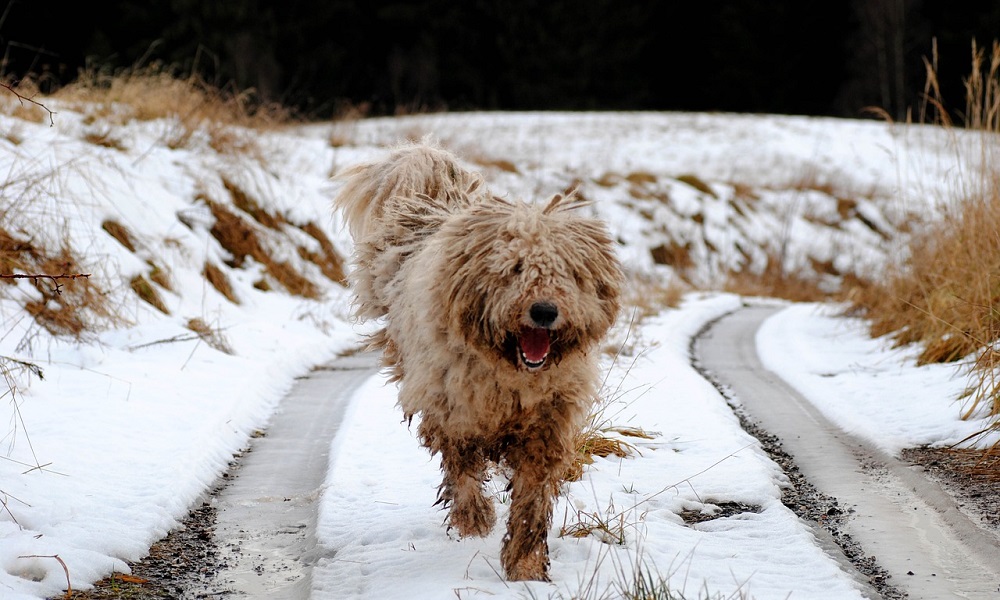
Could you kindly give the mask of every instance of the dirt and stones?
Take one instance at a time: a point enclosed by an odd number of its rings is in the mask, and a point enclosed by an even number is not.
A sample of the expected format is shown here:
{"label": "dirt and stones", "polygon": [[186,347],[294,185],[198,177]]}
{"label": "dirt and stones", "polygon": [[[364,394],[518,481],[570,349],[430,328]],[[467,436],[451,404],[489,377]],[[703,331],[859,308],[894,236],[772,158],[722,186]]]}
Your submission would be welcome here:
{"label": "dirt and stones", "polygon": [[734,408],[743,428],[760,441],[763,450],[782,468],[789,480],[790,485],[782,489],[782,502],[800,518],[827,533],[849,562],[867,581],[883,600],[901,600],[909,597],[906,593],[893,585],[886,570],[879,565],[874,557],[866,555],[861,545],[843,530],[852,509],[846,509],[838,503],[837,499],[820,492],[802,475],[792,456],[783,449],[781,442],[777,437],[765,431],[752,421],[739,408]]}
{"label": "dirt and stones", "polygon": [[920,466],[955,498],[962,511],[979,522],[982,527],[996,533],[1000,533],[1000,496],[997,492],[1000,488],[1000,451],[988,451],[968,449],[936,448],[918,448],[904,450],[901,455],[902,459],[911,464]]}
{"label": "dirt and stones", "polygon": [[139,562],[130,563],[131,575],[117,574],[96,583],[94,588],[88,591],[74,591],[71,597],[75,600],[124,600],[181,599],[197,597],[188,595],[186,591],[212,580],[214,575],[223,566],[223,560],[213,539],[213,532],[215,524],[215,509],[208,503],[203,503],[198,507],[193,509],[178,528],[152,546],[148,556]]}

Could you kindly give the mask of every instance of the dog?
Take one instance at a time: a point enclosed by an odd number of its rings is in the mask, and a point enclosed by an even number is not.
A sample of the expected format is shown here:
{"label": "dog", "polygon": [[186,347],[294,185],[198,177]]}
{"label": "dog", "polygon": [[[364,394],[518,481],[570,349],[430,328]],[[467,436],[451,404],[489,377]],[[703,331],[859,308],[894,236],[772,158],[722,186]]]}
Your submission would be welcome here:
{"label": "dog", "polygon": [[500,561],[509,580],[548,580],[549,562],[547,536],[560,484],[576,454],[575,439],[588,418],[600,388],[599,345],[618,317],[623,274],[609,233],[601,221],[579,213],[582,202],[573,194],[556,196],[539,205],[493,196],[481,175],[465,168],[454,154],[424,142],[398,146],[383,160],[354,166],[339,176],[344,182],[335,201],[356,244],[349,278],[355,294],[355,315],[361,319],[384,319],[384,328],[372,336],[371,345],[382,351],[382,365],[399,387],[399,404],[408,422],[419,415],[418,439],[434,455],[440,454],[443,477],[437,501],[448,509],[447,526],[462,536],[487,536],[496,522],[495,508],[483,491],[491,465],[502,465],[510,474],[511,503]]}

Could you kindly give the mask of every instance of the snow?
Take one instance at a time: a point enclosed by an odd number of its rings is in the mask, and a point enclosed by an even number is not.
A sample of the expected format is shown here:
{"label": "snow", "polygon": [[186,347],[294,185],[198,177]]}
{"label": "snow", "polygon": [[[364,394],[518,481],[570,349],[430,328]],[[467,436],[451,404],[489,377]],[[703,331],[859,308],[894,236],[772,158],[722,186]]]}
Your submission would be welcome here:
{"label": "snow", "polygon": [[[112,320],[94,317],[95,329],[81,338],[51,334],[26,315],[24,305],[42,294],[26,281],[0,286],[0,356],[6,378],[0,443],[0,597],[18,600],[52,597],[66,588],[65,564],[74,589],[81,589],[145,556],[150,544],[173,528],[267,420],[297,377],[357,344],[362,328],[350,321],[350,294],[302,256],[320,246],[302,227],[318,226],[344,256],[351,241],[329,208],[333,171],[379,154],[400,139],[431,135],[475,163],[509,159],[517,173],[483,166],[495,190],[538,199],[576,185],[621,242],[620,253],[631,275],[648,281],[682,277],[692,284],[715,285],[730,269],[761,268],[774,255],[795,269],[829,261],[842,271],[877,269],[898,252],[901,227],[916,216],[931,214],[963,168],[965,137],[929,128],[794,117],[687,114],[454,114],[295,126],[267,132],[241,132],[257,143],[258,152],[213,151],[204,134],[173,150],[162,142],[177,120],[92,122],[84,106],[58,106],[55,127],[0,114],[0,154],[3,189],[0,229],[41,247],[70,246],[110,300]],[[688,341],[704,323],[740,305],[734,295],[690,293],[681,306],[619,327],[612,338],[624,350],[615,362],[608,356],[608,423],[656,433],[652,439],[623,438],[640,452],[630,458],[597,459],[559,500],[550,536],[553,583],[509,583],[497,575],[505,509],[502,481],[494,481],[499,527],[485,540],[453,540],[442,525],[443,514],[432,506],[439,478],[437,463],[420,447],[394,407],[394,387],[375,377],[356,394],[335,445],[321,506],[318,539],[336,553],[313,570],[314,597],[595,597],[626,583],[637,566],[668,581],[675,593],[730,598],[860,598],[859,590],[779,499],[784,476],[741,429],[724,399],[689,366]],[[895,451],[906,446],[956,442],[983,423],[961,421],[954,399],[966,382],[955,367],[913,367],[914,352],[867,339],[861,323],[809,305],[790,307],[769,321],[758,339],[764,359],[840,424]],[[237,213],[227,182],[287,222],[275,228],[252,224],[270,252],[318,284],[319,299],[287,294],[256,259],[229,268],[232,257],[213,236],[209,200]],[[170,314],[161,313],[132,294],[128,281],[155,268],[168,273],[170,288],[157,288]],[[618,523],[622,541],[558,536],[560,529],[589,519]],[[649,249],[669,244],[686,245],[695,264],[685,273],[654,262]],[[684,511],[714,512],[729,502],[751,507],[747,512],[687,526],[678,514]],[[225,270],[239,303],[230,302],[201,276],[206,261]],[[132,253],[100,229],[107,218],[125,225],[137,244]],[[102,147],[84,140],[93,131],[109,132],[125,149]],[[216,337],[198,337],[187,326],[196,317],[213,328]],[[682,181],[683,174],[705,182],[712,194]],[[16,360],[40,366],[43,380]]]}
{"label": "snow", "polygon": [[[864,321],[839,317],[837,306],[802,304],[789,307],[766,321],[758,331],[757,344],[762,363],[770,370],[777,373],[819,408],[824,415],[843,429],[866,439],[887,452],[896,453],[905,448],[959,444],[987,428],[989,421],[984,413],[962,421],[963,405],[957,401],[970,383],[965,376],[968,364],[935,364],[916,367],[917,347],[892,348],[888,339],[871,339],[866,333]],[[995,434],[975,439],[979,445],[990,445],[998,440]]]}
{"label": "snow", "polygon": [[[617,589],[637,565],[666,580],[675,594],[697,594],[703,588],[722,597],[785,598],[861,598],[853,583],[817,546],[809,530],[780,501],[781,472],[752,437],[745,433],[723,397],[689,365],[687,342],[704,323],[739,307],[739,298],[725,294],[690,298],[680,310],[667,312],[644,323],[632,356],[621,356],[610,367],[605,414],[614,415],[613,423],[643,427],[654,439],[622,438],[638,448],[638,457],[598,459],[581,481],[569,484],[556,505],[554,522],[549,533],[553,582],[506,583],[499,575],[499,553],[507,510],[503,481],[491,484],[498,504],[498,526],[488,538],[455,541],[442,530],[443,513],[433,505],[440,477],[437,462],[417,450],[412,428],[398,425],[394,388],[377,378],[356,394],[352,416],[334,444],[333,461],[320,514],[319,536],[337,555],[323,561],[313,572],[314,590],[329,598],[553,597],[600,597]],[[720,503],[737,503],[758,507],[753,511],[688,527],[678,515],[682,511],[712,512]],[[605,537],[558,537],[562,528],[608,522],[612,533]],[[380,439],[380,464],[393,464],[391,473],[372,466],[369,440]]]}

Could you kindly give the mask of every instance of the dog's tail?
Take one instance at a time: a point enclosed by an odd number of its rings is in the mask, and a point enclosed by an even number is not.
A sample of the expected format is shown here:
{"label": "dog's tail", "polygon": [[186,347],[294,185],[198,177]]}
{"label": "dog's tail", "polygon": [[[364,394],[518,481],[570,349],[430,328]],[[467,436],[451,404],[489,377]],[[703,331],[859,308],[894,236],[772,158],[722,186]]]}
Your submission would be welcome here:
{"label": "dog's tail", "polygon": [[390,286],[400,268],[426,236],[434,232],[451,212],[469,204],[470,196],[484,184],[481,176],[462,167],[455,156],[439,148],[421,143],[412,143],[399,146],[385,160],[353,166],[337,177],[347,180],[334,202],[334,207],[341,211],[355,242],[354,267],[349,275],[356,297],[356,315],[361,319],[377,318],[388,313]]}
{"label": "dog's tail", "polygon": [[[351,167],[336,177],[347,181],[333,203],[342,213],[356,244],[366,243],[373,234],[380,237],[394,229],[405,238],[407,231],[398,231],[399,226],[420,237],[428,227],[435,228],[439,221],[435,214],[467,203],[469,195],[483,184],[482,177],[462,167],[455,156],[445,150],[423,143],[409,143],[398,147],[384,160]],[[392,244],[408,243],[407,239],[385,240]]]}

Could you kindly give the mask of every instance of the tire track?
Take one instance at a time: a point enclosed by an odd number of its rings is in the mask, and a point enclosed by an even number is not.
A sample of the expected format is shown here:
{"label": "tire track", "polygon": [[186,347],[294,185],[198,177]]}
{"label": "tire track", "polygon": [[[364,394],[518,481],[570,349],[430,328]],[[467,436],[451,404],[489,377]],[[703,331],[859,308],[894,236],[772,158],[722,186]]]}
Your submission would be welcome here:
{"label": "tire track", "polygon": [[377,357],[362,354],[339,359],[330,365],[318,368],[300,380],[284,399],[269,424],[264,436],[257,439],[229,473],[227,485],[214,494],[209,503],[216,513],[213,540],[221,566],[209,581],[189,590],[184,597],[201,597],[306,599],[310,597],[312,567],[320,557],[315,538],[318,504],[328,470],[331,441],[341,424],[353,390],[377,371]]}

